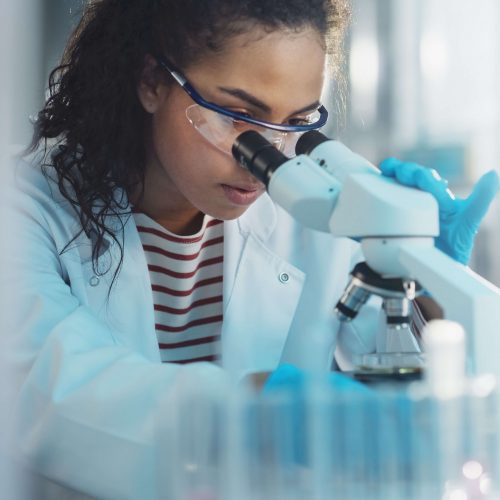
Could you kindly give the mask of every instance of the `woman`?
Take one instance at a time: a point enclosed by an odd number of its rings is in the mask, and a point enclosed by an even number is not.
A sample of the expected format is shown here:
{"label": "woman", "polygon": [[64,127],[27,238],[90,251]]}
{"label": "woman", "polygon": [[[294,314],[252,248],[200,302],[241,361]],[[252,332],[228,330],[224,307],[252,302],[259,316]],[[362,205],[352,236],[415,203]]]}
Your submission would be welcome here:
{"label": "woman", "polygon": [[[311,335],[311,356],[320,351],[329,363],[333,349],[340,368],[349,368],[352,353],[373,351],[379,309],[367,307],[353,324],[340,328],[331,310],[343,289],[357,251],[357,243],[302,228],[268,198],[261,184],[231,158],[227,147],[243,129],[257,128],[284,150],[292,150],[301,130],[319,128],[327,116],[320,102],[327,56],[339,68],[342,38],[349,16],[348,6],[341,0],[206,0],[131,0],[101,0],[90,3],[64,54],[63,64],[52,73],[50,96],[37,121],[32,159],[17,166],[11,206],[16,252],[10,255],[9,267],[18,271],[14,293],[16,306],[10,329],[14,334],[14,362],[20,381],[18,442],[21,455],[38,474],[64,486],[100,498],[158,498],[155,458],[170,451],[160,448],[153,431],[167,433],[166,410],[172,389],[181,387],[184,371],[204,384],[228,378],[239,380],[247,374],[274,371],[278,365],[287,339],[297,335]],[[416,166],[416,176],[402,181],[417,185],[424,169]],[[398,175],[405,169],[390,162],[388,175]],[[434,178],[428,190],[442,190],[445,182]]]}

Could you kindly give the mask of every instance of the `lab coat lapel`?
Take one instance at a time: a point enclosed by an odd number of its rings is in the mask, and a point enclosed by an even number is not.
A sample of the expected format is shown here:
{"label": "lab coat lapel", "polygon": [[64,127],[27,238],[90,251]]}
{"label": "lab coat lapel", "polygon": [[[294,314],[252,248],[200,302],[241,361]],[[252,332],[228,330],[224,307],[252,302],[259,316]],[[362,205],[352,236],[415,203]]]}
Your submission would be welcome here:
{"label": "lab coat lapel", "polygon": [[[135,350],[141,352],[149,359],[160,362],[160,355],[155,327],[153,298],[150,277],[146,259],[134,219],[130,216],[125,226],[125,241],[128,241],[124,255],[123,271],[119,277],[119,292],[123,297],[116,297],[120,309],[119,313],[121,330],[127,331],[127,337]],[[124,311],[123,304],[133,304],[137,306],[128,308]]]}
{"label": "lab coat lapel", "polygon": [[[132,216],[127,214],[122,216],[122,222],[115,217],[109,217],[108,226],[112,225],[116,234],[121,238],[121,231],[124,232],[123,260],[121,268],[112,287],[112,293],[108,293],[114,274],[114,267],[108,272],[101,276],[97,276],[94,272],[91,259],[84,263],[83,267],[85,276],[87,301],[90,307],[99,314],[104,321],[111,326],[116,341],[131,348],[153,361],[161,361],[155,331],[153,300],[147,264],[138,232]],[[105,270],[110,262],[117,263],[121,257],[117,243],[108,237],[107,242],[107,249],[99,258],[99,267]],[[124,304],[132,304],[132,307],[124,307]]]}
{"label": "lab coat lapel", "polygon": [[245,214],[236,221],[225,222],[224,235],[224,270],[222,348],[222,358],[223,366],[237,377],[250,372],[272,370],[278,363],[302,290],[305,277],[304,273],[271,250],[266,243],[276,224],[276,209],[267,195],[263,195]]}

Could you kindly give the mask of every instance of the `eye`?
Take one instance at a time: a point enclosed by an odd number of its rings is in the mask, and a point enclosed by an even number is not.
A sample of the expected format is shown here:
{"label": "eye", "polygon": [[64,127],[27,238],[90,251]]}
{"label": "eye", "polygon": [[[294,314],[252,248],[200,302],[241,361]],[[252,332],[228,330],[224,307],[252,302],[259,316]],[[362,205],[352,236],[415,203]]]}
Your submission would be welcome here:
{"label": "eye", "polygon": [[[238,129],[242,129],[247,127],[249,126],[248,122],[242,121],[244,120],[239,120],[235,118],[232,118],[231,120],[234,128]],[[235,111],[236,112],[241,116],[244,118],[253,118],[253,116],[247,112]]]}
{"label": "eye", "polygon": [[292,118],[289,120],[289,124],[295,126],[299,126],[308,125],[312,123],[312,117],[307,116],[309,117],[300,117]]}

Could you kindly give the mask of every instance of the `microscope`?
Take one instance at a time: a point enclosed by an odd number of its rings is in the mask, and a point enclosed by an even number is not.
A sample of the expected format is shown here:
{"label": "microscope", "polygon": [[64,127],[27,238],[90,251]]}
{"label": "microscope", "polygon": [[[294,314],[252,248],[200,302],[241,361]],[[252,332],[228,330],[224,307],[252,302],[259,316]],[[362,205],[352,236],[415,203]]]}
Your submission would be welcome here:
{"label": "microscope", "polygon": [[[411,302],[422,293],[429,294],[442,307],[445,318],[460,323],[466,331],[467,367],[469,374],[489,372],[500,376],[500,290],[467,267],[449,257],[434,246],[434,239],[439,233],[439,218],[437,202],[429,193],[401,185],[396,180],[383,176],[376,167],[338,141],[331,140],[318,131],[305,132],[296,145],[297,156],[289,159],[256,131],[246,131],[239,136],[233,146],[233,155],[239,163],[265,184],[270,197],[300,223],[313,229],[329,233],[337,237],[348,237],[359,241],[365,261],[357,265],[351,272],[351,279],[334,309],[340,321],[352,321],[372,294],[381,297],[387,320],[386,341],[382,351],[364,356],[358,363],[358,370],[385,371],[389,369],[421,369],[424,362],[421,345],[410,329]],[[307,344],[307,338],[294,338],[295,350],[300,353],[300,343]]]}

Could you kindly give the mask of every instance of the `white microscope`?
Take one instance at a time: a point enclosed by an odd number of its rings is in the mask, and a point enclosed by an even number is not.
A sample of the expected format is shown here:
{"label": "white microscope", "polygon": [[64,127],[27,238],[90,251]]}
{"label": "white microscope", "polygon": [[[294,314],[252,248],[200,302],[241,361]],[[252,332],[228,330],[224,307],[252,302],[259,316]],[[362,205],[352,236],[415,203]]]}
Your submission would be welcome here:
{"label": "white microscope", "polygon": [[239,136],[233,146],[233,156],[266,186],[270,197],[303,225],[340,237],[349,237],[360,241],[365,261],[354,268],[351,279],[335,309],[340,321],[350,321],[372,294],[382,297],[387,320],[387,339],[385,352],[367,358],[370,369],[385,369],[389,365],[402,366],[422,367],[421,346],[409,328],[410,302],[424,290],[442,307],[445,318],[459,323],[465,328],[469,374],[490,372],[500,377],[500,290],[465,266],[449,257],[434,246],[434,239],[439,233],[438,206],[433,196],[417,189],[403,186],[393,179],[381,175],[377,168],[339,142],[329,139],[318,131],[307,132],[300,139],[296,147],[297,156],[289,159],[257,132],[247,131]]}

